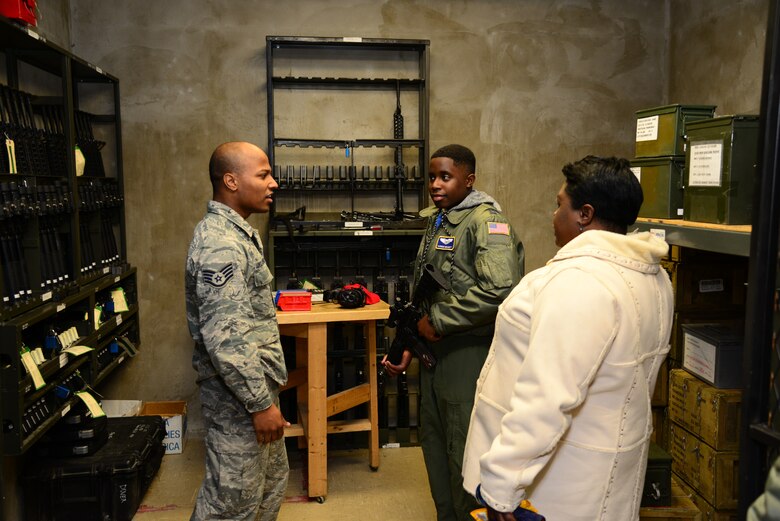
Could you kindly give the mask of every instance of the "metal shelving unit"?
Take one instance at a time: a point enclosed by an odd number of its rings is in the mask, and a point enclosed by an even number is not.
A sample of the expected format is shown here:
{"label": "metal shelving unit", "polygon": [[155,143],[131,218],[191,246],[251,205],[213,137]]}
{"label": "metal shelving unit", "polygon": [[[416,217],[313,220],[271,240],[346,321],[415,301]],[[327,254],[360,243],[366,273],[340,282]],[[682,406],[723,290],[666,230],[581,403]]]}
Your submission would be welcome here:
{"label": "metal shelving unit", "polygon": [[669,244],[701,250],[740,256],[750,256],[751,225],[720,225],[679,220],[667,219],[638,218],[636,224],[631,228],[641,231],[652,231],[662,234],[664,238]]}

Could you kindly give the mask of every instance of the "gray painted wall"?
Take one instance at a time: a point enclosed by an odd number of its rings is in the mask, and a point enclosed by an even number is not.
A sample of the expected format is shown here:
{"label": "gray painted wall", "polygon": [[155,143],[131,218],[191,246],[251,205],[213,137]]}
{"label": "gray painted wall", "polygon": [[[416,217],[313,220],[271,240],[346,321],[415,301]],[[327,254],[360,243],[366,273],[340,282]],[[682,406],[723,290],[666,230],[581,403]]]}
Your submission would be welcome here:
{"label": "gray painted wall", "polygon": [[[269,35],[351,36],[430,39],[431,43],[431,148],[457,141],[472,147],[478,158],[478,187],[496,196],[527,246],[527,268],[537,268],[555,253],[550,222],[563,164],[589,153],[633,156],[634,111],[669,103],[718,104],[718,114],[759,112],[768,0],[454,0],[407,0],[332,2],[325,0],[256,1],[200,0],[123,0],[39,0],[39,31],[52,41],[120,78],[130,260],[138,269],[143,353],[101,390],[107,398],[185,399],[190,402],[190,429],[197,431],[201,423],[183,304],[183,264],[193,227],[202,215],[210,193],[206,177],[206,163],[214,146],[226,140],[245,139],[266,146],[264,36]],[[4,519],[20,519],[14,482],[18,458],[4,458]],[[265,218],[255,217],[254,224],[263,230]],[[288,116],[305,122],[305,114]]]}
{"label": "gray painted wall", "polygon": [[[556,252],[550,223],[563,164],[591,153],[633,156],[634,112],[638,109],[679,102],[718,104],[720,113],[758,111],[767,0],[724,2],[713,0],[522,0],[405,0],[334,2],[314,0],[236,2],[224,0],[124,1],[70,0],[70,34],[73,52],[121,79],[129,259],[138,268],[143,353],[116,376],[103,392],[109,398],[184,399],[190,401],[191,429],[200,428],[199,409],[183,305],[183,264],[193,227],[202,215],[210,194],[205,168],[214,145],[237,138],[266,145],[265,35],[353,36],[427,39],[431,40],[431,149],[452,142],[467,144],[479,159],[477,187],[497,197],[526,245],[528,269],[539,267]],[[305,121],[307,115],[290,113],[290,120]],[[260,215],[253,222],[263,230],[266,219]],[[42,1],[43,15],[55,4]]]}

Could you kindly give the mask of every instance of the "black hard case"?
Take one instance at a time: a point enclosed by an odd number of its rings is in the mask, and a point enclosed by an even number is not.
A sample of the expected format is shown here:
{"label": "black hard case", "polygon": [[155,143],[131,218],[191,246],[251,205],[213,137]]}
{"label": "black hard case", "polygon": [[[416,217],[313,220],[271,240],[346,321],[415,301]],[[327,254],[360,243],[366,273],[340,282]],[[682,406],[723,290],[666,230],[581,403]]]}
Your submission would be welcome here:
{"label": "black hard case", "polygon": [[24,494],[25,516],[26,521],[88,521],[92,520],[130,521],[138,508],[144,494],[160,466],[164,452],[165,422],[160,416],[108,418],[108,442],[92,456],[69,458],[34,458],[26,464],[22,478]]}

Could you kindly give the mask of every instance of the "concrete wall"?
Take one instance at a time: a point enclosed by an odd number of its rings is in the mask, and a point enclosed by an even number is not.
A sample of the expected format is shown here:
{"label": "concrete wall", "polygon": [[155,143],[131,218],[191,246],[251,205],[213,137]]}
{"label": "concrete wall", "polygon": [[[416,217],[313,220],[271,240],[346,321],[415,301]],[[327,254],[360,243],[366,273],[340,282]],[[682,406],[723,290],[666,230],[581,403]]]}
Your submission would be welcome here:
{"label": "concrete wall", "polygon": [[[551,222],[562,165],[590,153],[633,156],[634,111],[684,99],[750,110],[757,106],[766,0],[749,0],[728,7],[714,0],[678,2],[602,0],[405,0],[334,2],[311,0],[237,2],[214,0],[124,1],[70,0],[72,51],[121,79],[123,145],[130,263],[138,267],[143,354],[122,370],[103,392],[108,398],[189,399],[192,429],[201,426],[183,303],[183,265],[193,227],[203,214],[210,192],[206,177],[207,158],[217,143],[238,138],[266,145],[265,35],[351,36],[429,39],[431,43],[431,149],[454,141],[470,146],[478,156],[478,188],[497,196],[526,246],[528,269],[537,268],[555,253]],[[718,11],[707,15],[719,25],[739,23],[742,47],[723,31],[707,30],[700,16],[709,7]],[[736,67],[745,75],[736,89],[730,74],[705,75],[720,60],[712,48],[725,54],[725,73]],[[679,39],[690,25],[697,30],[697,40],[683,44]],[[700,72],[696,82],[676,70]],[[266,218],[256,217],[253,222],[262,229]]]}
{"label": "concrete wall", "polygon": [[739,114],[759,114],[763,71],[763,59],[769,2],[765,0],[747,0],[724,2],[712,0],[676,0],[671,2],[670,51],[669,103],[709,104],[717,106],[716,115]]}

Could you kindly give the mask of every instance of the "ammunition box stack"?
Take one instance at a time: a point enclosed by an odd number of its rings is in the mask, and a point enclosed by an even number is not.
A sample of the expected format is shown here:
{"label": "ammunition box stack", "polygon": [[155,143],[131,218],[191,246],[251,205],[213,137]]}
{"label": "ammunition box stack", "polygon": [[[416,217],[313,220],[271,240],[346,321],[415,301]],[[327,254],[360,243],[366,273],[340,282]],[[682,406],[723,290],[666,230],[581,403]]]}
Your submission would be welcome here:
{"label": "ammunition box stack", "polygon": [[687,138],[684,208],[683,216],[685,220],[732,225],[751,224],[752,203],[758,145],[758,116],[748,115],[732,115],[691,122],[686,126]]}
{"label": "ammunition box stack", "polygon": [[686,151],[685,138],[687,125],[694,121],[713,117],[715,106],[705,105],[681,105],[677,104],[636,111],[636,158],[632,162],[632,169],[639,179],[644,195],[644,201],[639,213],[640,217],[678,219],[683,218],[683,187],[685,156]]}
{"label": "ammunition box stack", "polygon": [[[665,363],[660,369],[652,402],[654,431],[651,439],[667,450],[672,450],[669,442],[670,412],[666,409],[669,399],[669,371],[683,367],[685,359],[685,326],[709,325],[705,330],[723,335],[728,333],[728,338],[733,341],[735,335],[740,336],[744,323],[744,305],[746,294],[744,283],[747,276],[747,258],[730,255],[712,253],[671,245],[669,255],[660,262],[668,273],[673,286],[675,310],[670,343],[670,351]],[[741,373],[733,350],[726,350],[720,356],[731,355],[731,363],[722,366],[727,378],[738,378]],[[698,330],[694,329],[688,335],[690,344],[697,343],[705,350],[708,346],[694,336]],[[694,359],[690,356],[689,365]]]}
{"label": "ammunition box stack", "polygon": [[719,389],[700,380],[685,370],[677,369],[670,372],[669,411],[670,428],[669,435],[669,451],[672,457],[672,469],[678,482],[693,494],[694,501],[701,512],[710,512],[708,519],[735,519],[738,499],[738,463],[739,429],[742,393],[735,389]]}

